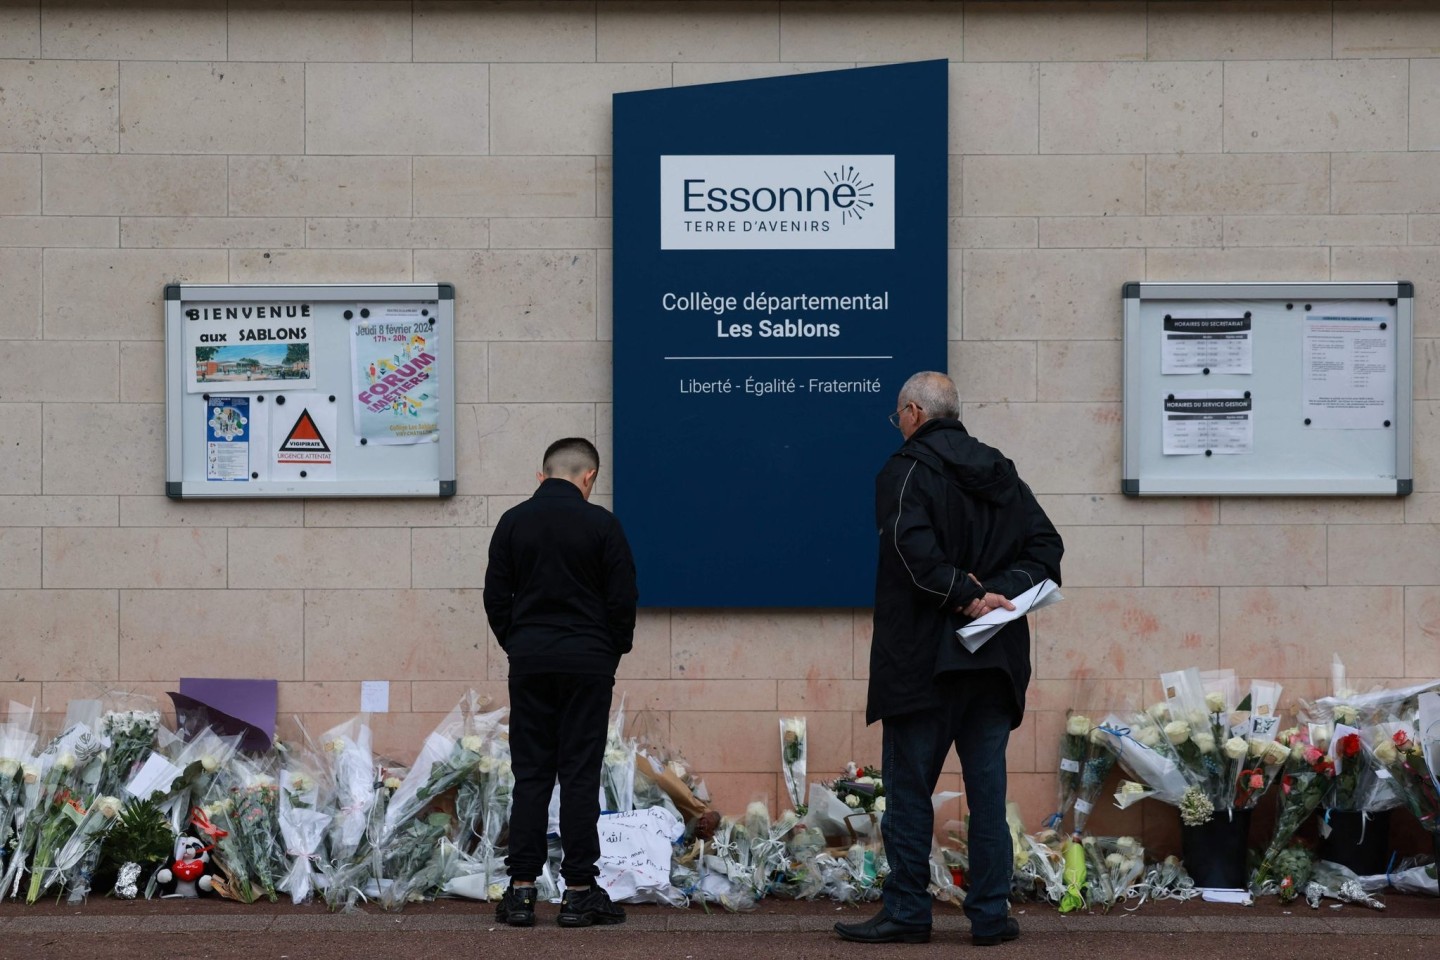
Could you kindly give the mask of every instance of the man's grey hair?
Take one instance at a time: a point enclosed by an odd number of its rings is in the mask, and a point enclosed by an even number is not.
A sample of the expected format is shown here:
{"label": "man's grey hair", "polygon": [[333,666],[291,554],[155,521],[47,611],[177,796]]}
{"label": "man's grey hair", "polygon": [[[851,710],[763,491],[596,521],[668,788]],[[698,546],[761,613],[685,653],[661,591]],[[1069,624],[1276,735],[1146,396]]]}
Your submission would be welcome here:
{"label": "man's grey hair", "polygon": [[590,470],[599,470],[599,455],[594,445],[588,439],[571,437],[558,440],[551,444],[545,452],[542,465],[542,473],[547,477],[573,478],[582,476]]}
{"label": "man's grey hair", "polygon": [[945,374],[932,371],[924,371],[912,375],[901,388],[899,395],[899,405],[913,402],[923,410],[929,418],[959,418],[959,402],[958,391],[953,381]]}

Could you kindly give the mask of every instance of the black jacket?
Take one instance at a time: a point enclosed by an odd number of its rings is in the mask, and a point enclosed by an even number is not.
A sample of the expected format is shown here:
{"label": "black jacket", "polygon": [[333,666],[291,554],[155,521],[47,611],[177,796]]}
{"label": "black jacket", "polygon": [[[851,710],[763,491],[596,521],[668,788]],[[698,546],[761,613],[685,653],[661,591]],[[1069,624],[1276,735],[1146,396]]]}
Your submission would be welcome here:
{"label": "black jacket", "polygon": [[493,531],[484,588],[484,603],[491,628],[509,658],[511,675],[550,673],[614,674],[621,655],[631,650],[636,619],[637,594],[634,561],[621,525],[611,512],[587,502],[576,485],[564,479],[546,478],[530,499],[506,511]]}
{"label": "black jacket", "polygon": [[[1047,577],[1059,584],[1063,541],[1008,458],[970,436],[957,419],[936,419],[925,422],[884,466],[875,481],[879,554],[866,722],[939,705],[936,678],[955,671],[999,668],[1009,675],[1015,698],[1012,728],[1020,723],[1031,670],[1027,619],[1012,620],[973,655],[961,646],[954,632],[969,619],[956,611],[987,591],[1013,598]],[[970,579],[970,573],[984,585],[984,591]]]}

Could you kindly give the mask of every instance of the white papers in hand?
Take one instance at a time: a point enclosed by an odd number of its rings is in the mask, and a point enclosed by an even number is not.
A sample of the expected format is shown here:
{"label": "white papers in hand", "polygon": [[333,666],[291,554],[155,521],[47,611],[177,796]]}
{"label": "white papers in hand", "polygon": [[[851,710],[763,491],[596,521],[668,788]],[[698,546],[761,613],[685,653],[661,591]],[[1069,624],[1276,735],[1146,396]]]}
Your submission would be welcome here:
{"label": "white papers in hand", "polygon": [[956,631],[958,638],[967,650],[973,653],[982,646],[1005,624],[1064,599],[1056,584],[1049,578],[1010,600],[1015,607],[1014,611],[998,608],[972,621]]}

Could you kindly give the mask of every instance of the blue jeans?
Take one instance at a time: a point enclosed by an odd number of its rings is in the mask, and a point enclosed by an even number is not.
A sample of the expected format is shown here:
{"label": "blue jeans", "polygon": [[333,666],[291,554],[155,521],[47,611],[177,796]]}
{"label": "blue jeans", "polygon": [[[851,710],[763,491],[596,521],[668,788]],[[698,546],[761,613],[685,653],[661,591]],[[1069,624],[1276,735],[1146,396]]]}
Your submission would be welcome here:
{"label": "blue jeans", "polygon": [[1006,748],[1015,707],[1010,679],[1000,670],[986,670],[945,675],[943,683],[943,703],[940,707],[883,719],[883,770],[887,806],[881,829],[891,873],[883,886],[885,911],[896,923],[930,925],[932,900],[928,892],[929,862],[934,826],[932,798],[943,763],[953,744],[960,759],[970,818],[968,833],[970,865],[969,889],[963,906],[975,935],[989,935],[1004,930],[1013,870],[1011,842],[1005,816],[1006,790]]}

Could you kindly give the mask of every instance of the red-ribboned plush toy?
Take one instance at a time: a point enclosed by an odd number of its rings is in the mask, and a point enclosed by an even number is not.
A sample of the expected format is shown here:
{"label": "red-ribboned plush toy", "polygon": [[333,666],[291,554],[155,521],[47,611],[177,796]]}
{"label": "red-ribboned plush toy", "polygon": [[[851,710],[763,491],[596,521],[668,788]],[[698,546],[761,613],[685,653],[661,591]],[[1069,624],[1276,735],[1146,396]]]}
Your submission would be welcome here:
{"label": "red-ribboned plush toy", "polygon": [[209,893],[212,889],[212,880],[206,873],[209,860],[209,848],[194,837],[181,837],[177,841],[174,861],[170,868],[162,868],[157,874],[157,881],[162,884],[174,884],[174,891],[161,895],[166,898],[197,898],[201,892]]}

